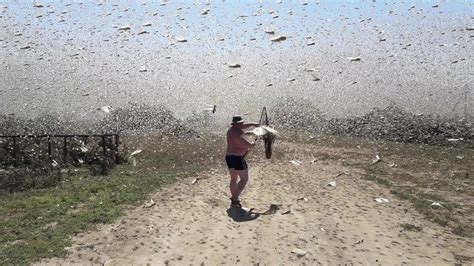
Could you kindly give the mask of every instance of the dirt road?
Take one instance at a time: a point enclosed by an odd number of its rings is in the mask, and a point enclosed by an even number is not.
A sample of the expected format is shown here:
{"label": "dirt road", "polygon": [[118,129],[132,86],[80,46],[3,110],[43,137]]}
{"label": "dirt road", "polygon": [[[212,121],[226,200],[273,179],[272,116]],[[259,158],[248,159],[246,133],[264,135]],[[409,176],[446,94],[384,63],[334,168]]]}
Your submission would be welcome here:
{"label": "dirt road", "polygon": [[[313,149],[322,149],[311,145],[282,144],[288,152],[269,161],[249,161],[251,179],[241,199],[246,209],[254,208],[249,212],[229,208],[227,175],[225,167],[205,174],[193,185],[193,178],[182,180],[151,196],[156,204],[148,208],[142,206],[131,210],[115,224],[101,226],[98,230],[76,236],[68,259],[56,258],[40,263],[56,265],[60,264],[151,265],[222,265],[288,265],[343,264],[347,263],[369,265],[453,265],[456,261],[455,254],[469,255],[473,246],[472,239],[456,236],[447,229],[426,220],[411,207],[409,202],[397,199],[385,188],[362,178],[365,173],[358,168],[350,167],[345,160],[314,160],[310,155]],[[360,161],[369,163],[374,154],[369,150],[359,149]],[[401,224],[409,224],[419,227],[421,231],[403,229]],[[388,203],[378,203],[374,199],[380,197],[388,199]],[[345,153],[343,149],[332,149],[330,153]],[[289,162],[294,159],[302,161],[300,166]],[[336,187],[328,186],[328,182],[336,180]],[[291,253],[300,249],[301,254]]]}

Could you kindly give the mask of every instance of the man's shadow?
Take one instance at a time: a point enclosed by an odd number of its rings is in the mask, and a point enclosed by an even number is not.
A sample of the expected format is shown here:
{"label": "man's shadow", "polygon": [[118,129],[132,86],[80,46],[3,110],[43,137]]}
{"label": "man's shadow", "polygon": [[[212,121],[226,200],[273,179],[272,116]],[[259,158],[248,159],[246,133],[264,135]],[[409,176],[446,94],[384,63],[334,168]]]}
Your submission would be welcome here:
{"label": "man's shadow", "polygon": [[269,208],[269,209],[262,213],[256,212],[255,212],[253,208],[246,210],[242,208],[238,208],[233,206],[230,207],[227,211],[228,216],[232,218],[235,222],[244,222],[251,221],[256,219],[261,215],[272,215],[276,213],[281,207],[281,205],[273,204],[271,204]]}
{"label": "man's shadow", "polygon": [[260,215],[259,213],[255,213],[254,214],[253,209],[247,210],[240,208],[232,206],[227,209],[227,213],[229,217],[230,217],[236,222],[244,222],[251,221],[257,219]]}

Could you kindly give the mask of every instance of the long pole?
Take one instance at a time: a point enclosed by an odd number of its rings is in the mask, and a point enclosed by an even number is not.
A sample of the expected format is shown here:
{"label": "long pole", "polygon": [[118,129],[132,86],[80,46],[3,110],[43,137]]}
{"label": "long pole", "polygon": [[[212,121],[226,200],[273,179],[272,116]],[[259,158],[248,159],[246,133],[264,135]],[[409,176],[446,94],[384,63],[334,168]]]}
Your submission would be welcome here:
{"label": "long pole", "polygon": [[115,134],[115,161],[117,165],[119,162],[119,135],[117,134]]}
{"label": "long pole", "polygon": [[63,150],[63,157],[65,161],[67,157],[67,137],[64,137]]}
{"label": "long pole", "polygon": [[106,148],[105,137],[103,134],[102,138],[102,142],[103,152],[104,156],[106,156]]}
{"label": "long pole", "polygon": [[49,136],[47,137],[48,145],[48,155],[50,161],[52,158],[52,148],[51,137]]}
{"label": "long pole", "polygon": [[16,138],[18,138],[14,136],[13,139],[13,150],[14,166],[16,167],[18,166],[17,153],[17,145]]}

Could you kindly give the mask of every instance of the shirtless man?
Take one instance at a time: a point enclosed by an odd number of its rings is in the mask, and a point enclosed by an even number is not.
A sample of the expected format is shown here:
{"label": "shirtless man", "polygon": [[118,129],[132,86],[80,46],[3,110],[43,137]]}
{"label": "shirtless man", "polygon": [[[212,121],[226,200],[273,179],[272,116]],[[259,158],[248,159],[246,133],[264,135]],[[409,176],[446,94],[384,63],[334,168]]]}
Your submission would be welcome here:
{"label": "shirtless man", "polygon": [[[255,142],[249,142],[243,138],[244,131],[242,130],[251,127],[256,127],[260,125],[256,123],[245,123],[241,116],[234,116],[232,120],[231,127],[227,132],[227,149],[225,158],[229,171],[231,179],[230,181],[231,205],[240,208],[242,207],[239,200],[239,196],[247,184],[248,178],[248,170],[246,162],[244,158],[250,148],[255,146]],[[240,177],[240,181],[236,182],[238,177]]]}

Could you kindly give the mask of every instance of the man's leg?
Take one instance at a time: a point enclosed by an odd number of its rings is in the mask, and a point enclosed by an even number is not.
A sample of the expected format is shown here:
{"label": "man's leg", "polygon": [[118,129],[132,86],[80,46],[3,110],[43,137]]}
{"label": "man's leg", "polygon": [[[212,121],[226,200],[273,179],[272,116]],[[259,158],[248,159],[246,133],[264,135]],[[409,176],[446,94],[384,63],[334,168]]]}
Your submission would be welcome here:
{"label": "man's leg", "polygon": [[240,178],[240,180],[237,185],[237,197],[241,194],[245,187],[248,181],[248,169],[244,169],[246,170],[236,170],[237,173]]}
{"label": "man's leg", "polygon": [[238,175],[237,170],[233,169],[229,169],[230,177],[231,177],[230,184],[230,190],[232,197],[233,200],[238,200],[239,193],[237,181]]}

